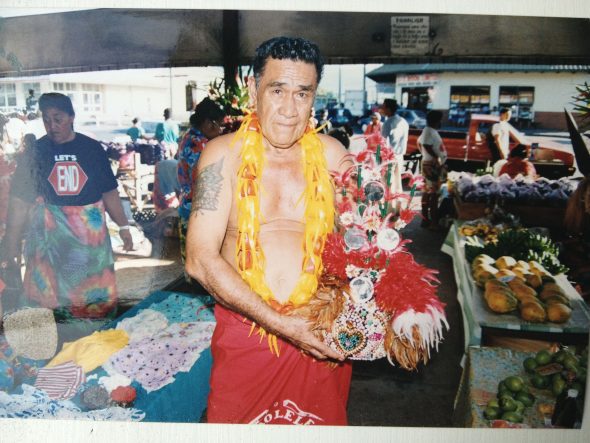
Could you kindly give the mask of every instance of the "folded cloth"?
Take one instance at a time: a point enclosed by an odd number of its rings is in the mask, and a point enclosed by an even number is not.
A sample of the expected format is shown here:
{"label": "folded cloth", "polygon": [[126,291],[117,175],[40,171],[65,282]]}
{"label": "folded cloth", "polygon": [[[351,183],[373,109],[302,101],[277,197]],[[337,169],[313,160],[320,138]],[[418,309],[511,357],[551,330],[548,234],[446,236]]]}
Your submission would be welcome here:
{"label": "folded cloth", "polygon": [[49,363],[46,367],[53,367],[66,362],[72,361],[82,367],[86,374],[104,363],[114,354],[126,346],[129,342],[129,338],[126,332],[122,330],[109,329],[104,331],[97,331],[90,335],[82,338],[74,342],[64,344],[63,348]]}
{"label": "folded cloth", "polygon": [[57,329],[55,319],[52,310],[45,308],[25,308],[4,316],[4,331],[6,340],[16,354],[28,358],[35,360],[41,360],[50,358],[54,356],[57,348]]}
{"label": "folded cloth", "polygon": [[62,400],[74,397],[78,389],[85,381],[85,376],[82,368],[72,362],[69,362],[49,368],[40,368],[34,386],[38,389],[42,390],[47,393],[49,398]]}

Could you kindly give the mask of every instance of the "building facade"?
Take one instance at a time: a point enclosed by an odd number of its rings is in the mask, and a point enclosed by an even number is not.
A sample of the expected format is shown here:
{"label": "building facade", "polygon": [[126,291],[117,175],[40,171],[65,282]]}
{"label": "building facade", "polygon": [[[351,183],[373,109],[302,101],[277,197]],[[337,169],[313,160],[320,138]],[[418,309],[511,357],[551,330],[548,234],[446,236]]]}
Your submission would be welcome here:
{"label": "building facade", "polygon": [[566,124],[563,109],[573,110],[572,96],[576,94],[575,86],[590,81],[590,65],[515,65],[426,64],[422,65],[385,65],[367,74],[372,80],[396,86],[393,95],[402,106],[426,111],[432,109],[443,111],[445,118],[444,125],[461,126],[467,123],[470,113],[496,113],[500,108],[507,107],[513,110],[513,121],[517,126],[561,130],[566,130]]}

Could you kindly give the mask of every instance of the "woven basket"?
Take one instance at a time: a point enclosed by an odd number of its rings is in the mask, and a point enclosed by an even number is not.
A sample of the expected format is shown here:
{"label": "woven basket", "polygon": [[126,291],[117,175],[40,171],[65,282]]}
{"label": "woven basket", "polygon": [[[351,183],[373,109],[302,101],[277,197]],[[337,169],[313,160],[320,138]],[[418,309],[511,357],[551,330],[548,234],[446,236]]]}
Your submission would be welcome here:
{"label": "woven basket", "polygon": [[54,356],[56,352],[58,339],[55,319],[52,310],[44,308],[25,308],[4,316],[4,331],[6,339],[8,343],[17,355],[36,360],[48,359]]}

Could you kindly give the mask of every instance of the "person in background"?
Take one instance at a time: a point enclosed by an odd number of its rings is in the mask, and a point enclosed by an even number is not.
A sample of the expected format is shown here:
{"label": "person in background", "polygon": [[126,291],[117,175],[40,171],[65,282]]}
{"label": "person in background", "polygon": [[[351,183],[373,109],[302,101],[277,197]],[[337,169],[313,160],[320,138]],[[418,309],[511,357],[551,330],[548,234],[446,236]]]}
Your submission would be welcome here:
{"label": "person in background", "polygon": [[350,136],[344,127],[338,127],[340,128],[335,128],[329,131],[328,135],[335,138],[347,149],[349,149],[350,145]]}
{"label": "person in background", "polygon": [[29,112],[37,112],[38,108],[38,101],[34,94],[36,93],[33,89],[29,89],[28,92],[29,94],[26,99],[26,111]]}
{"label": "person in background", "polygon": [[385,99],[382,106],[382,114],[387,117],[382,127],[381,134],[386,140],[389,148],[393,150],[396,162],[392,172],[392,186],[393,192],[403,192],[401,175],[404,164],[404,157],[407,147],[409,132],[409,125],[405,119],[395,113],[398,109],[398,102],[393,99]]}
{"label": "person in background", "polygon": [[26,269],[23,284],[25,297],[28,301],[53,310],[56,318],[61,339],[68,341],[87,334],[98,327],[91,320],[115,317],[117,307],[117,297],[114,265],[109,234],[106,227],[105,210],[119,227],[119,234],[127,251],[133,248],[128,222],[117,189],[117,183],[105,151],[97,141],[74,131],[73,126],[75,114],[70,98],[60,93],[46,93],[39,98],[39,105],[47,133],[20,157],[11,185],[6,233],[0,246],[0,265],[20,274],[19,264],[23,236],[25,240],[24,256]]}
{"label": "person in background", "polygon": [[131,127],[127,130],[126,134],[131,138],[132,142],[136,142],[139,139],[144,139],[145,137],[145,131],[143,127],[141,125],[140,119],[136,116],[132,121],[132,127]]}
{"label": "person in background", "polygon": [[564,264],[569,267],[568,278],[576,282],[578,290],[586,301],[590,301],[590,177],[586,177],[579,182],[576,189],[569,197],[564,218],[564,224],[565,232],[568,236],[562,243],[563,247],[559,258]]}
{"label": "person in background", "polygon": [[512,178],[515,178],[519,174],[529,178],[535,178],[537,175],[534,165],[529,161],[530,153],[530,148],[522,144],[519,144],[511,150],[507,161],[500,169],[498,175],[507,174]]}
{"label": "person in background", "polygon": [[367,125],[366,129],[364,131],[364,135],[366,136],[370,135],[374,133],[381,133],[382,125],[381,119],[381,115],[379,112],[375,112],[371,114],[371,120]]}
{"label": "person in background", "polygon": [[441,184],[446,180],[446,173],[445,164],[447,156],[442,139],[437,130],[440,128],[443,115],[442,112],[434,110],[427,113],[427,125],[423,130],[417,141],[419,150],[422,155],[422,161],[421,172],[425,180],[425,184],[422,194],[421,204],[423,220],[420,226],[438,229],[438,203]]}
{"label": "person in background", "polygon": [[491,133],[496,146],[499,152],[492,156],[494,162],[495,161],[508,158],[510,147],[509,145],[510,141],[509,122],[512,113],[510,108],[500,108],[500,121],[492,126]]}
{"label": "person in background", "polygon": [[193,191],[193,185],[196,179],[197,163],[208,141],[213,139],[222,134],[222,125],[225,115],[223,109],[207,96],[195,107],[195,111],[190,118],[190,128],[184,135],[179,146],[179,155],[177,172],[180,189],[180,201],[178,209],[180,220],[179,227],[181,256],[184,264],[186,257],[186,235],[188,227],[188,223],[192,207]]}
{"label": "person in background", "polygon": [[317,124],[317,127],[322,127],[321,131],[320,132],[324,134],[329,134],[329,133],[332,129],[332,123],[329,119],[329,113],[327,109],[322,109],[321,113],[320,118]]}
{"label": "person in background", "polygon": [[164,121],[157,124],[155,131],[155,139],[165,147],[165,158],[171,158],[175,157],[178,149],[179,125],[171,119],[172,114],[170,108],[166,108],[163,113]]}

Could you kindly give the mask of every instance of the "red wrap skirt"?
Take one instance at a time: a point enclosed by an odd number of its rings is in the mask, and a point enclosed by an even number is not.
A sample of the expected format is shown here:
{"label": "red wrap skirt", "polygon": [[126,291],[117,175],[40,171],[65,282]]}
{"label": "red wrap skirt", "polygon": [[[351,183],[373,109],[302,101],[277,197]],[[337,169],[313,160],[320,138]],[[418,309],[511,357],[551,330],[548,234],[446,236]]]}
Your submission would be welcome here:
{"label": "red wrap skirt", "polygon": [[301,353],[299,349],[289,343],[279,339],[280,357],[271,353],[266,338],[261,341],[258,334],[249,335],[251,323],[239,315],[217,304],[214,311],[217,323],[212,339],[213,364],[210,383],[211,389],[208,401],[207,418],[209,423],[246,423],[320,425],[347,425],[346,411],[352,368],[349,362],[333,366]]}

